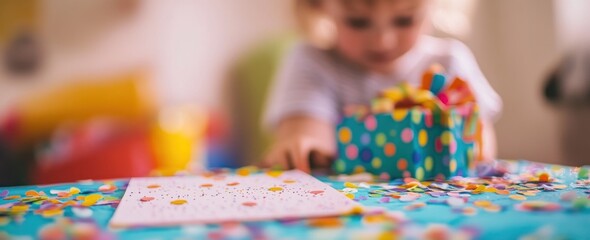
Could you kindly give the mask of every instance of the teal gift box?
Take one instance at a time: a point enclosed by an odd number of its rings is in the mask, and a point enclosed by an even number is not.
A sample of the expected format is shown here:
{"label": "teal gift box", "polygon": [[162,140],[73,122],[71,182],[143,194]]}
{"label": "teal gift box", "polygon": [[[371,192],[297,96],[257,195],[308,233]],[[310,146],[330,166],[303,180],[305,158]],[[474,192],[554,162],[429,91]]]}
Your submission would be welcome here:
{"label": "teal gift box", "polygon": [[366,109],[359,114],[346,115],[337,126],[336,131],[337,136],[338,156],[333,166],[335,172],[345,174],[367,172],[390,179],[412,177],[419,180],[442,179],[454,176],[467,176],[473,172],[476,160],[479,156],[481,133],[478,105],[473,101],[464,101],[456,105],[449,104],[442,108],[434,108],[430,105],[424,104],[413,105],[409,107],[392,109],[386,112],[378,113],[370,113]]}

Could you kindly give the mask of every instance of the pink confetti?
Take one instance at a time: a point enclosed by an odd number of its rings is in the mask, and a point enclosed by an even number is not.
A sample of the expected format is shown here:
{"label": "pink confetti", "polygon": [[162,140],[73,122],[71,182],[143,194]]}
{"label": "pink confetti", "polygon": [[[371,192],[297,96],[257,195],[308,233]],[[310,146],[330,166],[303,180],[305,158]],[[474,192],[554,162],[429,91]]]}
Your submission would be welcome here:
{"label": "pink confetti", "polygon": [[140,201],[143,202],[148,202],[153,200],[156,198],[152,197],[145,196],[141,198]]}

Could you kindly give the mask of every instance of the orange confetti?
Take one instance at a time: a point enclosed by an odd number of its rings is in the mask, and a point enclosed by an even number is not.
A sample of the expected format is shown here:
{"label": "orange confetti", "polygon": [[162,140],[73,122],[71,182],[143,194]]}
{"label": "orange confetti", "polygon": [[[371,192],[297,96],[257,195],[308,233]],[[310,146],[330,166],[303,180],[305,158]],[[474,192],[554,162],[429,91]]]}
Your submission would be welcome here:
{"label": "orange confetti", "polygon": [[550,178],[549,180],[549,174],[547,173],[541,173],[539,176],[539,182],[549,182]]}
{"label": "orange confetti", "polygon": [[153,189],[158,188],[162,187],[161,186],[157,184],[150,184],[152,185],[148,185],[147,188]]}
{"label": "orange confetti", "polygon": [[336,217],[327,217],[325,218],[315,218],[308,220],[308,225],[312,227],[322,227],[320,228],[329,227],[338,227],[342,226],[342,221],[340,218]]}
{"label": "orange confetti", "polygon": [[502,195],[506,195],[510,194],[510,191],[508,190],[498,190],[497,189],[496,194]]}
{"label": "orange confetti", "polygon": [[174,200],[170,202],[171,204],[176,205],[182,205],[187,203],[187,201],[183,199],[176,199],[178,200]]}
{"label": "orange confetti", "polygon": [[39,196],[39,193],[37,191],[33,190],[30,190],[26,192],[25,195],[26,196],[30,196],[28,197],[35,196]]}
{"label": "orange confetti", "polygon": [[310,191],[311,194],[315,195],[320,194],[324,192],[323,190],[313,190],[315,191]]}
{"label": "orange confetti", "polygon": [[200,187],[204,188],[208,188],[213,186],[213,184],[207,183],[205,184],[201,184]]}
{"label": "orange confetti", "polygon": [[230,182],[232,183],[227,183],[227,186],[235,186],[240,184],[237,182]]}
{"label": "orange confetti", "polygon": [[297,181],[288,179],[283,181],[285,183],[292,184],[290,183],[294,183]]}
{"label": "orange confetti", "polygon": [[3,199],[5,200],[12,200],[21,198],[21,196],[19,195],[10,195],[12,196],[8,196]]}
{"label": "orange confetti", "polygon": [[257,203],[253,202],[243,202],[242,204],[243,206],[252,207],[257,205]]}

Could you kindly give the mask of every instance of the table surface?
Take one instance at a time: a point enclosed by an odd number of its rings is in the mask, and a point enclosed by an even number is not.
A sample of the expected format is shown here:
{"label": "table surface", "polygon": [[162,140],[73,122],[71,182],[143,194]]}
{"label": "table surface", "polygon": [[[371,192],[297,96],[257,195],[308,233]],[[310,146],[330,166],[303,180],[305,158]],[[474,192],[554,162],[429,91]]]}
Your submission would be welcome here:
{"label": "table surface", "polygon": [[[317,177],[366,207],[361,214],[326,218],[222,224],[218,225],[191,225],[155,228],[111,229],[107,226],[129,180],[103,180],[40,186],[25,186],[0,188],[0,239],[7,237],[58,238],[89,238],[159,239],[182,238],[277,239],[327,239],[390,238],[397,237],[414,239],[419,238],[441,238],[513,239],[521,237],[587,239],[590,234],[590,182],[587,175],[588,167],[577,168],[520,161],[499,161],[498,165],[507,172],[501,177],[471,178],[457,178],[437,183],[396,180],[383,182],[370,181],[366,175],[331,177]],[[90,194],[100,194],[103,198],[97,202],[89,201],[85,203],[84,197]],[[90,207],[79,207],[85,204]]]}

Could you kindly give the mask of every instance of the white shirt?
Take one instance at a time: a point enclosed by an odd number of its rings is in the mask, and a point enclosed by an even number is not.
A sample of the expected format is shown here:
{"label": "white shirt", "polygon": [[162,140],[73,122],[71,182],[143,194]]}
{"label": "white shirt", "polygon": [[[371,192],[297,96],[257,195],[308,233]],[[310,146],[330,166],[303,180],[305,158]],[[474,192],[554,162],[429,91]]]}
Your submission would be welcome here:
{"label": "white shirt", "polygon": [[303,43],[296,44],[284,59],[267,102],[267,106],[264,118],[264,124],[266,128],[273,128],[284,118],[295,115],[303,115],[317,118],[336,123],[342,117],[344,106],[351,104],[360,104],[369,105],[371,101],[382,89],[393,86],[405,81],[417,87],[420,85],[422,75],[433,63],[439,63],[445,68],[448,77],[459,76],[468,82],[480,107],[481,116],[485,119],[496,120],[501,111],[502,105],[501,99],[490,85],[480,69],[471,51],[460,41],[452,39],[442,39],[424,35],[420,38],[413,48],[397,60],[394,72],[387,75],[372,74],[346,62],[332,52],[318,49]]}

